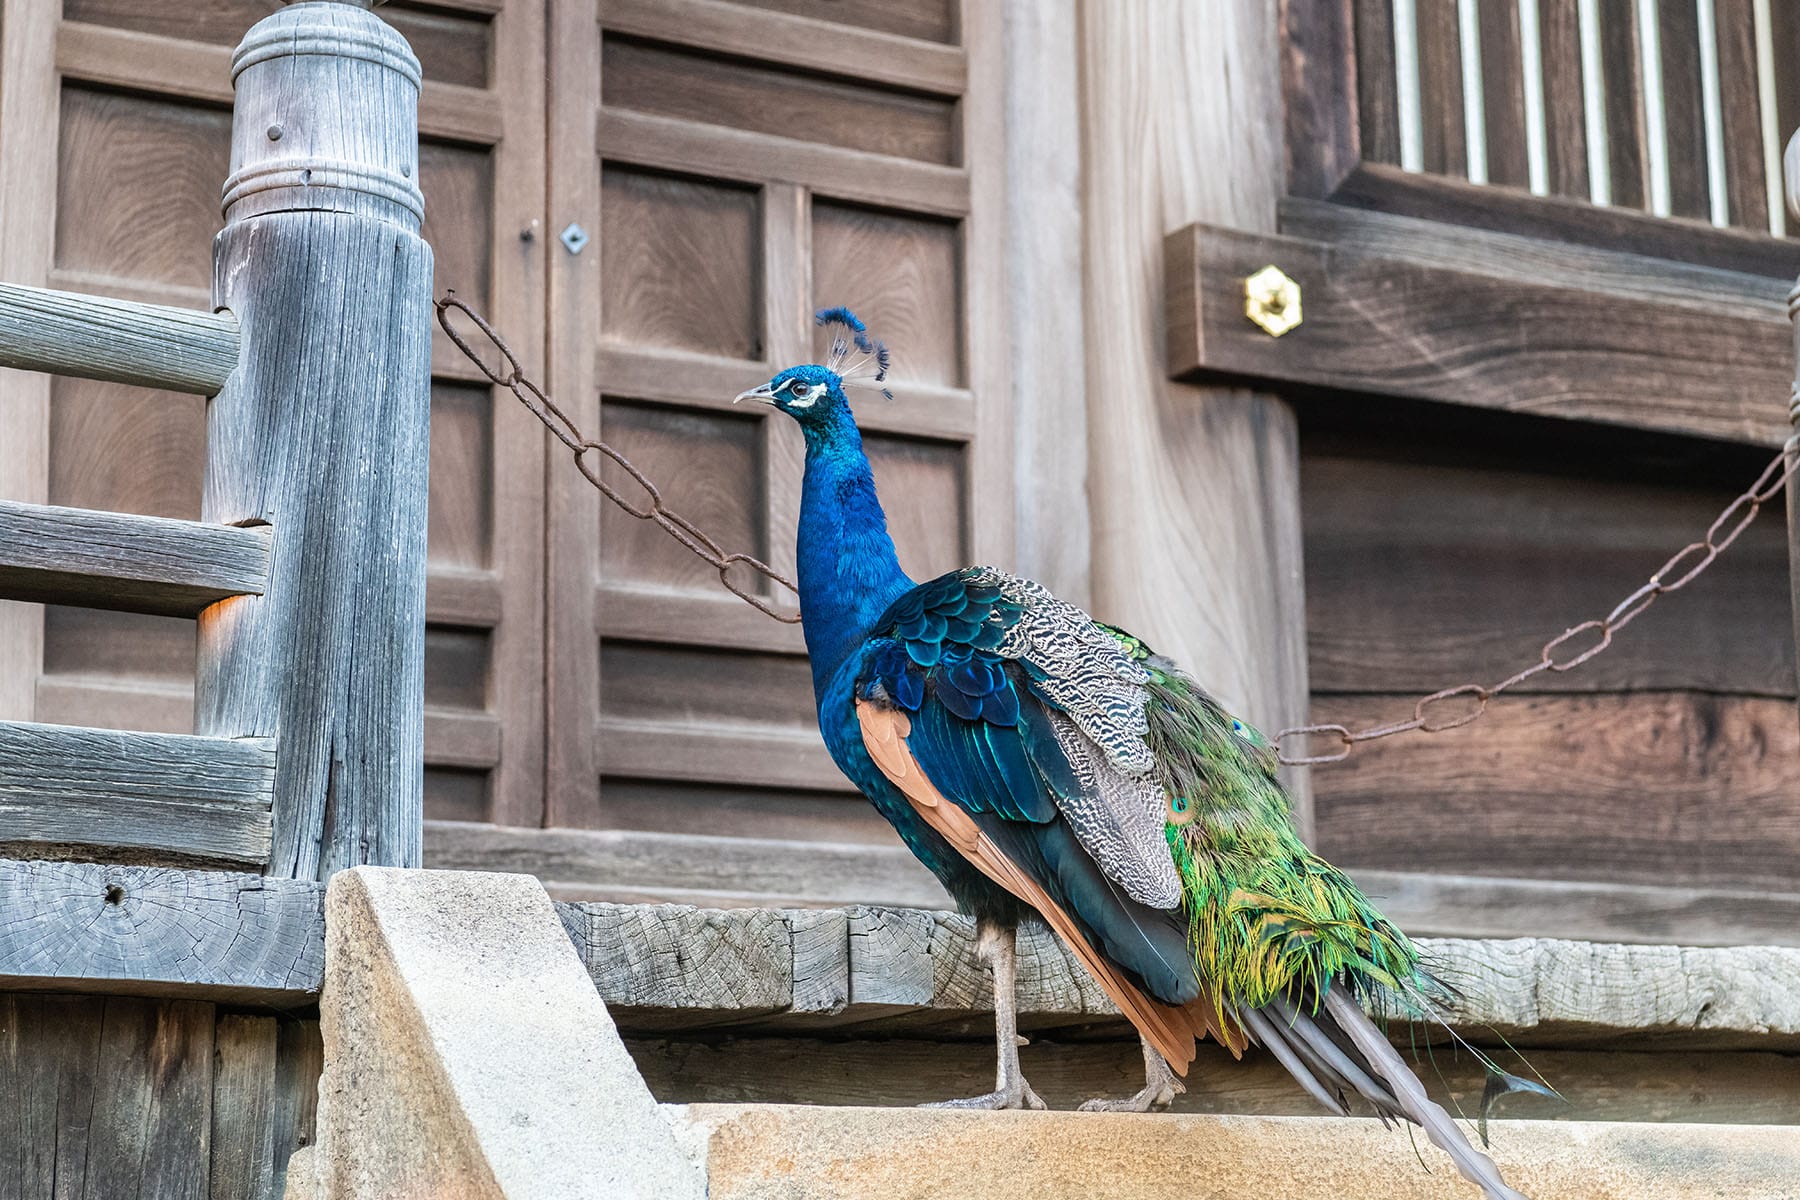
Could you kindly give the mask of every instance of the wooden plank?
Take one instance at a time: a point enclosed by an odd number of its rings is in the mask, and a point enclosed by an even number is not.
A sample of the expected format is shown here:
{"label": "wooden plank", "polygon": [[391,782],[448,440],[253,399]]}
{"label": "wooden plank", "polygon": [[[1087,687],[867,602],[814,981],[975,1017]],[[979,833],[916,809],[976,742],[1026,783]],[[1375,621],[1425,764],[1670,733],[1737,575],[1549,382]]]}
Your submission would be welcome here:
{"label": "wooden plank", "polygon": [[11,992],[0,994],[0,1090],[11,1101],[0,1110],[0,1195],[9,1200],[38,1200],[43,1197],[78,1196],[86,1169],[93,1113],[104,1094],[100,1048],[105,1001],[99,997],[62,997]]}
{"label": "wooden plank", "polygon": [[603,28],[731,55],[780,64],[790,63],[795,45],[831,45],[832,52],[807,65],[826,73],[946,96],[959,96],[967,83],[966,57],[962,49],[847,24],[709,0],[611,0],[602,11]]}
{"label": "wooden plank", "polygon": [[1647,137],[1645,110],[1645,87],[1636,14],[1628,14],[1621,10],[1598,22],[1608,152],[1611,205],[1624,208],[1647,209],[1649,200]]}
{"label": "wooden plank", "polygon": [[775,177],[802,185],[823,196],[949,216],[962,216],[969,207],[969,172],[964,168],[943,166],[740,130],[701,125],[669,117],[607,109],[598,118],[598,151],[605,159],[760,184]]}
{"label": "wooden plank", "polygon": [[500,623],[503,605],[501,580],[494,572],[428,566],[426,612],[427,620],[434,623],[462,626],[492,627]]}
{"label": "wooden plank", "polygon": [[1615,189],[1613,206],[1598,206],[1566,198],[1529,196],[1437,176],[1409,174],[1373,163],[1350,175],[1331,199],[1346,205],[1399,215],[1588,246],[1603,246],[1615,251],[1783,279],[1788,285],[1800,271],[1800,240],[1772,239],[1767,234],[1656,218],[1622,207]]}
{"label": "wooden plank", "polygon": [[[663,1103],[754,1103],[904,1107],[980,1093],[993,1086],[992,1050],[981,1041],[942,1041],[925,1038],[848,1038],[760,1037],[690,1039],[678,1035],[626,1038],[626,1044],[652,1092]],[[1501,1101],[1496,1116],[1549,1120],[1785,1124],[1791,1121],[1800,1065],[1789,1055],[1757,1051],[1683,1052],[1531,1049],[1526,1058],[1567,1100],[1567,1106],[1521,1099]],[[1272,1056],[1254,1050],[1241,1062],[1210,1042],[1204,1044],[1169,1112],[1317,1116],[1319,1109]],[[1141,1053],[1136,1040],[1039,1040],[1021,1049],[1022,1072],[1053,1109],[1067,1109],[1091,1097],[1128,1095],[1143,1085]],[[1471,1056],[1444,1056],[1419,1063],[1422,1082],[1436,1101],[1475,1113],[1484,1084],[1483,1069]]]}
{"label": "wooden plank", "polygon": [[[61,21],[56,32],[55,67],[67,77],[124,88],[208,101],[221,106],[232,104],[231,47],[198,43],[181,38],[73,21]],[[495,91],[429,80],[422,84],[419,102],[420,128],[426,135],[483,145],[501,142],[504,128]]]}
{"label": "wooden plank", "polygon": [[0,595],[13,599],[192,618],[209,605],[232,596],[262,593],[268,571],[269,539],[265,531],[153,517],[0,501]]}
{"label": "wooden plank", "polygon": [[0,845],[34,848],[81,846],[261,865],[268,860],[270,831],[269,807],[276,768],[273,741],[138,733],[0,721]]}
{"label": "wooden plank", "polygon": [[1486,0],[1478,6],[1481,84],[1485,120],[1487,183],[1524,188],[1529,180],[1521,37],[1517,0]]}
{"label": "wooden plank", "polygon": [[1286,115],[1285,138],[1288,188],[1293,194],[1320,198],[1333,194],[1342,179],[1363,160],[1357,108],[1353,0],[1280,0],[1277,35],[1282,54],[1281,89]]}
{"label": "wooden plank", "polygon": [[[687,645],[705,645],[798,654],[806,652],[800,626],[775,622],[729,593],[714,595],[607,583],[596,590],[597,626],[602,637]],[[789,599],[783,592],[776,597],[778,603]]]}
{"label": "wooden plank", "polygon": [[888,846],[612,830],[520,829],[465,822],[427,821],[427,864],[433,868],[528,872],[564,899],[669,901],[728,891],[733,897],[761,896],[760,903],[839,904],[875,896],[888,903],[943,904],[943,889],[897,840]]}
{"label": "wooden plank", "polygon": [[1710,215],[1706,133],[1703,104],[1697,5],[1691,3],[1661,3],[1657,7],[1663,90],[1661,98],[1666,136],[1666,157],[1669,180],[1670,211],[1673,216],[1705,220]]}
{"label": "wooden plank", "polygon": [[[1240,4],[1162,6],[1133,17],[1095,7],[1083,22],[1085,326],[1094,607],[1183,664],[1227,705],[1261,728],[1303,723],[1307,665],[1298,633],[1305,620],[1299,525],[1297,424],[1291,408],[1275,397],[1196,378],[1173,383],[1156,333],[1168,319],[1164,272],[1157,269],[1156,249],[1173,221],[1200,220],[1240,229],[1273,229],[1283,179],[1273,153],[1282,119],[1280,83],[1271,69],[1245,71],[1244,64],[1267,64],[1265,47],[1277,34],[1263,9],[1247,20]],[[1285,5],[1290,153],[1303,106],[1327,101],[1324,95],[1297,102],[1296,81],[1323,87],[1317,72],[1355,74],[1347,46],[1349,3]],[[1290,772],[1297,824],[1307,829],[1307,779]],[[1356,145],[1354,100],[1332,93],[1351,124],[1347,147]],[[1139,145],[1155,145],[1155,182],[1147,181]],[[1343,133],[1321,125],[1311,134],[1322,139]],[[1319,109],[1316,118],[1336,122],[1340,114]],[[1307,190],[1290,174],[1289,190]]]}
{"label": "wooden plank", "polygon": [[1759,232],[1767,230],[1769,217],[1760,103],[1760,79],[1755,42],[1754,0],[1714,0],[1727,188],[1731,225]]}
{"label": "wooden plank", "polygon": [[1591,195],[1578,0],[1539,0],[1538,6],[1546,135],[1547,185],[1550,193],[1587,201]]}
{"label": "wooden plank", "polygon": [[1423,170],[1428,173],[1466,178],[1468,163],[1458,5],[1451,3],[1427,3],[1417,5],[1418,45],[1423,142]]}
{"label": "wooden plank", "polygon": [[106,1065],[105,1087],[94,1109],[85,1172],[80,1184],[82,1200],[110,1200],[122,1195],[155,1197],[159,1200],[206,1200],[208,1193],[208,1145],[211,1125],[214,1007],[207,1002],[146,1000],[115,996],[107,999],[99,1056]]}
{"label": "wooden plank", "polygon": [[684,722],[643,720],[615,717],[602,719],[595,733],[599,750],[599,764],[602,774],[723,782],[736,782],[822,789],[841,789],[845,779],[827,754],[817,731],[784,726],[702,727]]}
{"label": "wooden plank", "polygon": [[239,329],[231,313],[203,312],[0,282],[0,366],[117,382],[211,396],[235,368],[239,349]]}
{"label": "wooden plank", "polygon": [[[1348,762],[1317,774],[1319,851],[1334,861],[1368,867],[1706,888],[1800,891],[1800,830],[1773,819],[1800,787],[1800,734],[1790,701],[1671,692],[1502,698],[1480,725],[1436,736],[1422,735],[1359,747]],[[1411,696],[1334,696],[1318,701],[1314,719],[1358,727],[1411,716]]]}
{"label": "wooden plank", "polygon": [[1496,877],[1352,867],[1350,874],[1387,916],[1410,934],[1426,937],[1505,938],[1548,934],[1607,943],[1656,943],[1689,946],[1800,946],[1800,893]]}
{"label": "wooden plank", "polygon": [[247,1200],[274,1200],[274,1113],[278,1031],[275,1017],[219,1013],[214,1031],[214,1064],[210,1142],[210,1197],[241,1197]]}
{"label": "wooden plank", "polygon": [[85,863],[0,860],[0,986],[11,988],[218,999],[222,1002],[298,1005],[316,998],[323,972],[323,885],[307,881],[288,881],[247,874]]}
{"label": "wooden plank", "polygon": [[[340,5],[288,7],[256,26],[268,49],[236,76],[234,175],[227,182],[226,226],[214,243],[214,303],[237,314],[245,331],[241,367],[210,405],[203,518],[219,523],[276,525],[270,587],[265,595],[203,612],[200,620],[195,725],[199,732],[228,738],[278,737],[270,875],[317,879],[354,864],[417,865],[422,814],[423,678],[433,250],[420,236],[410,169],[417,143],[413,80],[392,66],[404,41],[375,16]],[[342,34],[389,45],[395,55],[344,56],[274,52]],[[286,121],[309,130],[307,142],[271,141],[257,132]],[[347,163],[321,180],[304,174],[314,157]],[[293,186],[258,186],[257,179],[297,179]],[[367,192],[347,186],[368,172]]]}
{"label": "wooden plank", "polygon": [[1401,163],[1396,73],[1393,0],[1355,0],[1354,37],[1362,156],[1367,160],[1393,164]]}
{"label": "wooden plank", "polygon": [[424,714],[424,756],[431,765],[481,769],[491,769],[502,762],[503,731],[501,722],[490,713],[477,713],[429,707]]}
{"label": "wooden plank", "polygon": [[284,1196],[289,1161],[294,1151],[313,1143],[320,1081],[323,1070],[323,1049],[319,1020],[315,1017],[280,1019],[276,1064],[276,1079],[272,1126],[274,1135],[271,1198]]}
{"label": "wooden plank", "polygon": [[[1747,294],[1733,321],[1721,321],[1716,307],[1597,286],[1580,271],[1561,264],[1549,276],[1517,270],[1460,269],[1341,244],[1266,237],[1195,225],[1171,235],[1168,244],[1170,371],[1196,379],[1218,374],[1305,383],[1775,446],[1787,436],[1782,412],[1768,400],[1788,386],[1788,332],[1782,311],[1770,304],[1754,317],[1758,296]],[[1280,340],[1270,338],[1243,317],[1242,279],[1269,262],[1279,263],[1304,289],[1305,324]],[[1640,273],[1654,278],[1660,264],[1644,261]],[[1680,359],[1664,353],[1671,344],[1685,347]]]}

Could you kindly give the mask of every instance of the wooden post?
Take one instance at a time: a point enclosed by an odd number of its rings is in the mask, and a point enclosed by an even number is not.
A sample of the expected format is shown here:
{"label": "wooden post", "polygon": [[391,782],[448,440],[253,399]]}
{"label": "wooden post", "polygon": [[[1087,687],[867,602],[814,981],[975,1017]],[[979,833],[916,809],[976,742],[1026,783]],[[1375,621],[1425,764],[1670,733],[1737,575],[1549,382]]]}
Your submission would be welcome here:
{"label": "wooden post", "polygon": [[[1800,660],[1800,477],[1791,477],[1786,487],[1792,605],[1797,654]],[[1800,452],[1800,280],[1789,296],[1789,315],[1795,321],[1796,381],[1790,396],[1789,419],[1795,432],[1786,444],[1789,465]],[[1787,143],[1784,159],[1785,194],[1790,217],[1800,222],[1800,132]]]}
{"label": "wooden post", "polygon": [[254,25],[234,54],[233,168],[224,194],[225,227],[215,242],[214,304],[235,314],[243,330],[240,367],[209,406],[204,518],[209,522],[270,526],[272,560],[267,593],[214,604],[200,617],[196,725],[201,734],[277,738],[270,876],[317,879],[356,864],[419,865],[422,822],[422,705],[432,254],[419,235],[417,108],[421,69],[404,39],[375,16],[347,3],[294,5]]}

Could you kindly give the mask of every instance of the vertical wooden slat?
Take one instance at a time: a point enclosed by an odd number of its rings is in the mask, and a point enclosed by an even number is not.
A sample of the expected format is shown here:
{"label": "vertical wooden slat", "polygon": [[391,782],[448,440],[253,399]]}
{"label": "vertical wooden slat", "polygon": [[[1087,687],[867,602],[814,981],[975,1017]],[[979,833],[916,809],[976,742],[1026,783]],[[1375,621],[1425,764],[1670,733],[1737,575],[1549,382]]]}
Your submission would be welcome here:
{"label": "vertical wooden slat", "polygon": [[1550,194],[1589,199],[1591,194],[1585,114],[1581,38],[1578,0],[1539,0],[1539,22],[1546,131],[1547,184]]}
{"label": "vertical wooden slat", "polygon": [[[1785,490],[1788,521],[1789,563],[1793,607],[1796,650],[1800,652],[1800,486],[1796,486],[1796,479],[1791,478]],[[1791,470],[1796,457],[1800,457],[1800,280],[1789,297],[1789,312],[1795,323],[1795,386],[1791,394],[1789,414],[1794,433],[1787,443],[1788,464]],[[1796,133],[1788,143],[1784,155],[1784,192],[1788,214],[1800,222],[1800,133]]]}
{"label": "vertical wooden slat", "polygon": [[1357,67],[1357,87],[1363,158],[1367,161],[1396,164],[1402,163],[1395,44],[1395,0],[1355,0],[1355,44]]}
{"label": "vertical wooden slat", "polygon": [[1490,183],[1527,187],[1529,174],[1522,51],[1517,0],[1485,0],[1480,6],[1480,41],[1483,104],[1485,112],[1487,179]]}
{"label": "vertical wooden slat", "polygon": [[0,992],[0,1095],[7,1099],[0,1107],[0,1198],[7,1200],[78,1197],[86,1170],[95,1108],[110,1091],[110,1074],[103,1082],[100,1052],[105,1000],[99,997],[69,997]]}
{"label": "vertical wooden slat", "polygon": [[[48,283],[56,215],[56,160],[60,102],[54,50],[59,7],[30,0],[6,0],[0,13],[0,280],[41,286]],[[49,376],[0,370],[0,498],[42,503],[49,498]],[[35,687],[43,667],[43,606],[0,600],[0,720],[30,720],[34,715]]]}
{"label": "vertical wooden slat", "polygon": [[150,1200],[207,1200],[212,1116],[214,1005],[200,1001],[170,1001],[109,997],[106,1002],[98,1056],[105,1074],[95,1102],[85,1169],[78,1194],[82,1200],[114,1200],[125,1195]]}
{"label": "vertical wooden slat", "polygon": [[1611,202],[1621,207],[1644,208],[1648,198],[1648,187],[1642,65],[1634,10],[1622,3],[1601,6],[1601,54],[1608,136],[1608,156]]}
{"label": "vertical wooden slat", "polygon": [[1356,91],[1353,0],[1280,0],[1276,42],[1281,50],[1288,191],[1301,196],[1328,198],[1362,158]]}
{"label": "vertical wooden slat", "polygon": [[1731,225],[1760,232],[1768,229],[1768,207],[1760,98],[1760,82],[1755,39],[1754,0],[1714,0],[1719,66],[1719,76],[1729,218]]}
{"label": "vertical wooden slat", "polygon": [[[595,150],[601,79],[600,32],[594,0],[553,0],[549,7],[549,125],[547,237],[554,238],[572,222],[582,225],[591,238],[580,255],[572,255],[558,242],[550,247],[547,387],[584,430],[599,431],[599,381],[596,370],[595,333],[600,327],[600,279],[605,260],[600,230],[600,174]],[[598,722],[600,669],[594,595],[599,576],[599,495],[559,452],[547,463],[547,620],[546,825],[595,827],[600,824],[599,769],[592,731]]]}
{"label": "vertical wooden slat", "polygon": [[250,1200],[274,1200],[275,1091],[277,1051],[277,1021],[275,1017],[220,1013],[214,1031],[215,1062],[212,1085],[210,1196],[221,1199],[241,1197]]}
{"label": "vertical wooden slat", "polygon": [[1698,19],[1695,0],[1660,0],[1658,7],[1658,28],[1662,75],[1662,105],[1666,136],[1670,215],[1706,219],[1710,211]]}
{"label": "vertical wooden slat", "polygon": [[[493,440],[492,559],[502,590],[502,619],[492,633],[489,703],[502,720],[502,751],[489,788],[491,819],[498,823],[537,826],[543,823],[545,783],[544,535],[547,434],[519,410],[509,393],[494,388]],[[492,21],[492,57],[505,134],[492,151],[493,191],[490,302],[512,345],[538,370],[544,365],[546,257],[564,250],[545,223],[545,100],[541,89],[516,85],[543,70],[545,50],[544,8],[541,0],[509,0]]]}
{"label": "vertical wooden slat", "polygon": [[1418,5],[1418,49],[1423,140],[1423,171],[1463,178],[1468,170],[1460,30],[1456,4],[1432,2]]}
{"label": "vertical wooden slat", "polygon": [[1006,292],[1006,235],[1004,36],[1002,7],[988,0],[962,0],[960,28],[969,59],[969,82],[961,103],[964,162],[997,164],[996,169],[971,171],[969,212],[959,236],[963,316],[959,339],[976,411],[975,439],[963,456],[965,546],[976,562],[1012,561],[1014,550],[1014,436],[1007,346],[1010,338],[999,331],[1011,329]]}
{"label": "vertical wooden slat", "polygon": [[274,1098],[271,1116],[273,1155],[271,1197],[284,1196],[289,1159],[294,1151],[313,1143],[320,1077],[323,1070],[323,1046],[318,1018],[298,1020],[281,1017],[277,1039]]}

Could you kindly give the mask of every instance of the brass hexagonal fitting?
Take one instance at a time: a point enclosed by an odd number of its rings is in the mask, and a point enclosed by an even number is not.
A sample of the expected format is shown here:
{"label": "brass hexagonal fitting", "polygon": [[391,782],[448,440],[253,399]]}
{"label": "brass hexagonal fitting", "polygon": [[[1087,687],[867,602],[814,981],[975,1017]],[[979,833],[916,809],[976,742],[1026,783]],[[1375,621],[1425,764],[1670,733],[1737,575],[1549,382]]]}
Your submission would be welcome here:
{"label": "brass hexagonal fitting", "polygon": [[1302,323],[1301,286],[1272,263],[1245,278],[1245,315],[1271,336],[1279,337]]}

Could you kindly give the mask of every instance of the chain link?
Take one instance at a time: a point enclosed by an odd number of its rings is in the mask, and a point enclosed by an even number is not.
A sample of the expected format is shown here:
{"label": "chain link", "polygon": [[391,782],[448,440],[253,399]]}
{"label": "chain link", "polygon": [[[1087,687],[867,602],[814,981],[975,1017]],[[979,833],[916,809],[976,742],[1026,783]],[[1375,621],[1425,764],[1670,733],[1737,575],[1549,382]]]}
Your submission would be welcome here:
{"label": "chain link", "polygon": [[[1754,520],[1764,505],[1777,496],[1800,464],[1800,444],[1794,443],[1773,459],[1749,489],[1731,502],[1707,529],[1702,539],[1686,546],[1668,559],[1646,582],[1615,605],[1607,615],[1572,626],[1543,646],[1539,660],[1493,686],[1468,683],[1444,689],[1417,700],[1411,719],[1353,731],[1340,724],[1319,724],[1283,729],[1273,740],[1281,763],[1288,765],[1319,765],[1344,761],[1356,744],[1407,732],[1438,733],[1464,726],[1484,715],[1493,698],[1545,671],[1564,672],[1576,669],[1608,649],[1617,633],[1650,608],[1657,598],[1686,586],[1705,572]],[[1291,754],[1282,748],[1290,739],[1330,738],[1336,748],[1312,754]],[[1460,710],[1433,717],[1432,710],[1459,697],[1469,697]]]}
{"label": "chain link", "polygon": [[[666,506],[659,489],[622,453],[601,440],[588,438],[563,410],[526,373],[505,339],[475,310],[450,291],[435,303],[439,322],[451,341],[493,384],[508,389],[572,454],[577,468],[599,492],[629,516],[651,522],[714,569],[725,588],[770,617],[788,624],[800,623],[800,614],[779,612],[762,598],[744,589],[732,577],[732,568],[741,564],[798,597],[794,583],[760,559],[744,553],[729,552],[690,519]],[[473,322],[507,364],[505,374],[495,369],[453,326],[448,315],[451,309],[459,310]],[[603,478],[595,455],[614,462],[642,490],[645,500],[635,505]]]}
{"label": "chain link", "polygon": [[[1440,733],[1462,727],[1484,716],[1493,698],[1545,671],[1564,672],[1576,669],[1608,649],[1617,633],[1650,608],[1658,597],[1681,589],[1703,574],[1755,519],[1764,505],[1777,496],[1800,464],[1800,438],[1770,462],[1753,485],[1722,511],[1700,540],[1686,545],[1606,615],[1570,627],[1544,644],[1538,661],[1493,685],[1466,683],[1439,690],[1416,701],[1412,718],[1353,731],[1341,724],[1315,724],[1281,730],[1273,740],[1280,762],[1290,766],[1331,764],[1347,759],[1355,745],[1407,732]],[[439,322],[453,343],[494,384],[508,389],[572,454],[578,469],[605,497],[630,516],[653,523],[716,570],[724,587],[768,616],[791,625],[800,622],[799,613],[781,613],[731,579],[731,568],[741,564],[797,596],[794,583],[752,555],[728,552],[689,519],[664,505],[659,489],[619,451],[600,440],[588,438],[528,375],[503,337],[476,311],[451,291],[436,303]],[[504,375],[492,367],[449,322],[449,309],[460,311],[475,324],[507,364]],[[644,492],[645,503],[635,505],[602,478],[594,454],[613,461]],[[1328,737],[1337,748],[1317,754],[1291,754],[1282,748],[1291,739]],[[1792,402],[1800,407],[1799,388]]]}

